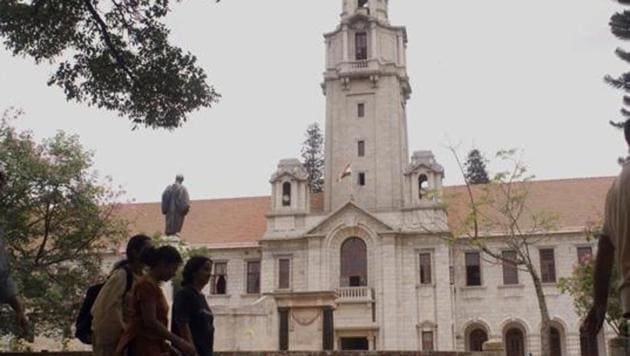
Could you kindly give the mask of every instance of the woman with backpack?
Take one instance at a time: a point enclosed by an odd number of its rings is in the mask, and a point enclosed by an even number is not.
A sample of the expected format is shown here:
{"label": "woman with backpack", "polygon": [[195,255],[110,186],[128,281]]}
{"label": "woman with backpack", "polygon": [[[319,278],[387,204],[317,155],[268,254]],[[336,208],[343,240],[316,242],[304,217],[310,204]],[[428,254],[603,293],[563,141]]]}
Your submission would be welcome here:
{"label": "woman with backpack", "polygon": [[138,282],[143,275],[145,266],[140,257],[145,248],[151,246],[151,239],[145,235],[135,235],[129,241],[126,248],[126,259],[117,263],[114,269],[100,290],[91,309],[92,319],[92,343],[94,356],[110,356],[114,355],[119,340],[129,319],[130,293],[131,288]]}
{"label": "woman with backpack", "polygon": [[182,275],[183,275],[182,287],[175,296],[173,306],[173,317],[172,328],[173,332],[194,344],[197,352],[199,356],[212,356],[214,334],[213,315],[208,305],[206,298],[201,292],[204,287],[208,284],[211,276],[212,263],[209,258],[202,256],[192,256],[185,265]]}
{"label": "woman with backpack", "polygon": [[[134,287],[132,297],[132,313],[130,321],[123,334],[116,350],[116,356],[128,355],[137,356],[166,356],[180,352],[187,356],[198,356],[193,345],[184,339],[169,331],[167,327],[169,307],[161,288],[161,284],[173,278],[182,262],[182,258],[176,249],[171,246],[163,246],[158,248],[150,247],[143,252],[142,261],[149,267],[147,272]],[[167,342],[171,342],[172,348]]]}

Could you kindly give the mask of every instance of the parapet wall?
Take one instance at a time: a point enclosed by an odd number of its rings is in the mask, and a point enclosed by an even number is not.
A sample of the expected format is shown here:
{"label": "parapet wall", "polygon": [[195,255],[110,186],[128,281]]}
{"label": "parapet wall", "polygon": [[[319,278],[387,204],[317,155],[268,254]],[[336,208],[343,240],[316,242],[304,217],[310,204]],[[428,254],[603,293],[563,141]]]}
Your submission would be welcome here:
{"label": "parapet wall", "polygon": [[[216,352],[212,355],[219,356],[501,356],[502,352],[408,352],[386,351],[346,351],[324,352],[297,352]],[[3,356],[93,356],[88,352],[41,352],[39,353],[0,353]]]}

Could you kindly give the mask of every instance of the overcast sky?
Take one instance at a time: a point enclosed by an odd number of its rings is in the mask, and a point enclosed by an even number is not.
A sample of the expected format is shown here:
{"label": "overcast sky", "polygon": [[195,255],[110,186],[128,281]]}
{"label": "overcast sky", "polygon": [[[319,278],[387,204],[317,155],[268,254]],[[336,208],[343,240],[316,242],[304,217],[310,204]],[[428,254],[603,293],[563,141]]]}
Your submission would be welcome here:
{"label": "overcast sky", "polygon": [[[78,134],[85,147],[94,151],[97,170],[125,188],[128,200],[158,201],[165,186],[181,171],[193,199],[269,195],[269,178],[281,158],[298,157],[306,126],[311,122],[325,123],[325,100],[320,87],[324,65],[324,44],[322,34],[337,27],[342,0],[224,0],[218,4],[209,0],[189,0],[173,4],[174,11],[168,20],[174,42],[195,53],[223,98],[215,107],[194,113],[185,126],[172,132],[143,129],[132,131],[128,121],[108,112],[65,101],[62,90],[44,85],[54,66],[36,65],[29,59],[11,57],[4,48],[0,50],[0,109],[15,105],[27,113],[16,126],[32,129],[38,138],[50,137],[59,129]],[[621,135],[606,124],[609,119],[617,119],[622,93],[607,87],[601,79],[606,73],[617,74],[627,68],[612,53],[621,43],[610,34],[607,24],[610,15],[620,7],[609,0],[450,0],[390,0],[390,23],[408,27],[408,69],[413,91],[408,107],[409,150],[431,149],[446,169],[445,185],[462,183],[454,160],[444,145],[460,142],[463,155],[474,144],[491,158],[494,151],[505,148],[521,148],[532,173],[542,179],[613,175],[618,172],[617,157],[627,154]]]}

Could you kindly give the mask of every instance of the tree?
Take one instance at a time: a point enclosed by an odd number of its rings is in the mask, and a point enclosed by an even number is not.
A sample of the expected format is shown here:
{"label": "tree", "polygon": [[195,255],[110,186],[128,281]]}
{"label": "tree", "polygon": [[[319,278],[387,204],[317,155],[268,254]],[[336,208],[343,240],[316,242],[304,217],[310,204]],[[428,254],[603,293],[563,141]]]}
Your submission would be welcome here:
{"label": "tree", "polygon": [[323,135],[319,126],[317,123],[309,125],[305,134],[306,139],[303,143],[303,146],[301,152],[303,160],[303,164],[308,174],[308,184],[311,192],[321,192],[323,188],[323,174],[324,166],[323,143]]}
{"label": "tree", "polygon": [[[511,265],[528,274],[533,283],[541,317],[541,356],[550,356],[551,322],[540,272],[536,269],[531,251],[536,250],[536,246],[550,239],[550,233],[556,229],[558,217],[552,212],[531,209],[528,203],[529,182],[534,177],[527,174],[527,168],[519,159],[515,158],[516,150],[499,151],[496,158],[508,164],[509,168],[497,174],[488,184],[481,186],[473,186],[466,178],[466,174],[455,148],[451,147],[451,151],[455,157],[466,183],[464,191],[468,201],[466,213],[462,218],[458,228],[453,233],[453,243],[478,249],[492,263]],[[513,251],[512,256],[507,256],[501,252],[506,250]]]}
{"label": "tree", "polygon": [[490,182],[486,168],[485,160],[481,153],[478,149],[472,149],[469,153],[466,162],[463,164],[466,170],[465,177],[468,182],[473,185],[480,184],[486,184]]}
{"label": "tree", "polygon": [[[622,12],[617,12],[611,16],[609,24],[612,33],[618,38],[622,40],[630,40],[630,11],[626,10]],[[604,79],[606,83],[616,88],[624,90],[627,93],[630,89],[630,72],[627,72],[617,77],[606,75]],[[624,120],[621,122],[610,121],[611,124],[616,127],[623,127],[623,122],[630,118],[630,95],[624,95],[622,100],[623,104],[620,112]],[[615,49],[615,54],[622,60],[630,63],[630,52],[629,52],[619,47]],[[615,0],[623,5],[630,5],[630,0]]]}
{"label": "tree", "polygon": [[[595,266],[595,260],[592,257],[576,266],[571,276],[566,278],[561,278],[558,284],[559,288],[563,293],[567,293],[573,297],[575,312],[581,318],[585,318],[593,304],[594,287],[593,282],[593,277]],[[619,278],[616,266],[614,266],[609,289],[609,296],[605,321],[618,336],[630,336],[627,322],[623,315],[622,308],[620,303],[619,286]]]}
{"label": "tree", "polygon": [[111,110],[130,119],[135,128],[141,125],[146,127],[171,129],[181,126],[189,113],[202,107],[208,107],[221,96],[207,83],[205,71],[196,64],[196,56],[170,44],[168,37],[170,31],[161,21],[170,11],[169,0],[1,0],[0,5],[0,35],[6,48],[16,56],[30,56],[38,63],[43,61],[58,62],[57,69],[48,81],[48,85],[57,85],[63,89],[67,99]]}
{"label": "tree", "polygon": [[[113,247],[127,235],[127,224],[115,216],[118,206],[114,201],[120,194],[107,185],[100,184],[97,176],[92,169],[92,153],[83,149],[76,136],[70,136],[62,132],[40,143],[36,142],[30,132],[19,132],[10,126],[7,113],[0,122],[0,160],[5,162],[8,174],[8,182],[0,197],[0,221],[3,226],[12,264],[12,275],[24,300],[29,318],[36,327],[34,332],[38,335],[66,339],[72,336],[71,329],[85,291],[89,285],[102,280],[102,252]],[[6,334],[13,323],[11,314],[5,308],[0,315],[0,334]]]}

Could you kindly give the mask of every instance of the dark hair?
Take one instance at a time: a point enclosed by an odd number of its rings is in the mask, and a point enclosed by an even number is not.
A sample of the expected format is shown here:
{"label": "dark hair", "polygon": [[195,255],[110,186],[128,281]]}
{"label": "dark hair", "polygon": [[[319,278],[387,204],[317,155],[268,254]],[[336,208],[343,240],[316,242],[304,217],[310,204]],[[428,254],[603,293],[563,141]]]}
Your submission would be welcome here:
{"label": "dark hair", "polygon": [[126,251],[127,260],[134,261],[140,258],[140,253],[143,248],[147,245],[147,242],[151,240],[148,236],[142,234],[138,234],[132,237],[131,237],[127,244]]}
{"label": "dark hair", "polygon": [[212,262],[209,257],[203,256],[192,256],[187,262],[184,267],[182,274],[183,278],[181,284],[183,286],[188,286],[193,284],[196,275],[201,268],[208,262]]}
{"label": "dark hair", "polygon": [[144,249],[140,258],[141,262],[150,267],[155,267],[161,263],[168,265],[177,264],[181,264],[183,261],[180,254],[174,247],[166,245],[161,247],[157,248],[150,246]]}

